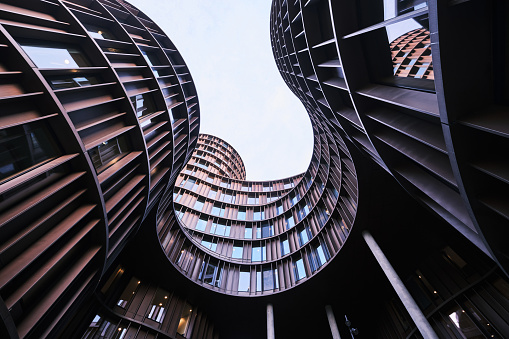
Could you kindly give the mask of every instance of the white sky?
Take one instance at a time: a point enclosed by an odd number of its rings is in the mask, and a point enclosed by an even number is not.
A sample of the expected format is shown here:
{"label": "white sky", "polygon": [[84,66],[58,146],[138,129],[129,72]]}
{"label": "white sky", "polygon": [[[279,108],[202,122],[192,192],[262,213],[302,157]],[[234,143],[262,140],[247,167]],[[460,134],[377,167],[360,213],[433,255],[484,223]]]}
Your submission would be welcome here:
{"label": "white sky", "polygon": [[244,159],[248,180],[264,180],[279,179],[304,172],[308,167],[312,152],[313,142],[311,124],[304,107],[288,88],[277,70],[270,45],[270,0],[128,0],[159,25],[177,47],[189,68],[197,89],[201,112],[200,132],[214,135],[223,139],[232,145]]}

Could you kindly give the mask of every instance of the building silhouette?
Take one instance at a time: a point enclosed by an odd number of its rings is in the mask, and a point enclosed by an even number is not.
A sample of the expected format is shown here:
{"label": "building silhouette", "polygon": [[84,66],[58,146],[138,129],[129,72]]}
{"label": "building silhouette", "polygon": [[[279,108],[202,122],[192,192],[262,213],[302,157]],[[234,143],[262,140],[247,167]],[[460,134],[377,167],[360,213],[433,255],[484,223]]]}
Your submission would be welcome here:
{"label": "building silhouette", "polygon": [[[241,156],[226,140],[199,132],[200,112],[194,82],[179,52],[163,31],[140,10],[121,0],[3,0],[0,6],[0,144],[2,148],[0,192],[0,338],[14,338],[398,338],[509,338],[508,222],[506,141],[507,109],[507,4],[493,1],[373,1],[273,0],[270,16],[271,40],[275,61],[285,82],[306,108],[312,124],[315,147],[307,172],[280,180],[248,181]],[[483,62],[472,63],[472,40],[483,54]]]}

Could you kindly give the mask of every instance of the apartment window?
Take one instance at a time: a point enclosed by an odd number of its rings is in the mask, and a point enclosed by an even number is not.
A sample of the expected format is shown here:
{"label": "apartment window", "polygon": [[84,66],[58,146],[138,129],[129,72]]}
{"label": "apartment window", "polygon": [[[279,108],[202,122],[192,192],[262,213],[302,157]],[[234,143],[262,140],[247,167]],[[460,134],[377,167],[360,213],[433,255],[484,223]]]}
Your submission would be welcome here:
{"label": "apartment window", "polygon": [[67,75],[68,76],[56,76],[48,77],[47,80],[50,85],[54,90],[67,88],[82,87],[93,85],[100,83],[100,80],[95,76],[87,75],[83,75],[77,76],[72,77]]}
{"label": "apartment window", "polygon": [[239,280],[238,291],[245,292],[249,292],[250,288],[250,272],[248,271],[240,271],[239,276]]}
{"label": "apartment window", "polygon": [[149,114],[155,112],[155,106],[151,94],[145,93],[146,94],[141,94],[130,97],[130,99],[136,113],[137,117],[141,117]]}
{"label": "apartment window", "polygon": [[202,211],[205,201],[201,199],[199,199],[195,202],[194,207],[194,209],[200,211]]}
{"label": "apartment window", "polygon": [[84,24],[85,28],[89,34],[92,38],[101,39],[103,39],[116,40],[115,36],[108,30],[92,25],[88,24]]}
{"label": "apartment window", "polygon": [[189,189],[189,190],[193,189],[194,186],[196,182],[197,181],[193,178],[188,178],[187,182],[185,183],[184,188]]}
{"label": "apartment window", "polygon": [[192,307],[186,302],[182,311],[181,317],[178,325],[177,332],[179,334],[185,337],[187,337],[186,331],[187,331],[190,320],[192,313]]}
{"label": "apartment window", "polygon": [[266,247],[264,246],[253,246],[252,251],[251,261],[253,262],[257,262],[262,261],[266,259]]}
{"label": "apartment window", "polygon": [[289,253],[290,253],[289,243],[288,239],[284,239],[286,240],[281,240],[281,255],[283,256]]}
{"label": "apartment window", "polygon": [[196,230],[201,231],[205,231],[206,227],[208,221],[205,219],[199,218],[197,223],[195,227]]}
{"label": "apartment window", "polygon": [[262,236],[264,238],[269,237],[273,235],[273,225],[271,225],[267,222],[265,222],[261,224]]}
{"label": "apartment window", "polygon": [[215,188],[211,188],[208,194],[208,197],[213,199],[214,198],[215,198],[217,194],[217,190]]}
{"label": "apartment window", "polygon": [[201,245],[210,250],[215,252],[217,248],[217,242],[210,241],[204,240],[202,240]]}
{"label": "apartment window", "polygon": [[129,283],[124,290],[119,299],[116,305],[122,308],[127,308],[127,307],[134,296],[135,295],[139,285],[141,283],[137,278],[133,277],[134,278],[131,278]]}
{"label": "apartment window", "polygon": [[308,242],[311,235],[308,228],[307,227],[303,227],[305,228],[298,232],[299,239],[299,243],[301,247],[302,246]]}
{"label": "apartment window", "polygon": [[238,213],[237,220],[246,220],[246,209],[242,207],[239,207]]}
{"label": "apartment window", "polygon": [[155,54],[150,52],[142,51],[142,54],[145,59],[149,65],[150,67],[156,66],[160,64],[159,60]]}
{"label": "apartment window", "polygon": [[293,216],[291,216],[286,219],[286,228],[287,230],[295,226],[295,224]]}
{"label": "apartment window", "polygon": [[219,269],[218,264],[216,263],[204,263],[203,262],[201,271],[199,276],[198,279],[209,285],[213,286],[220,287],[222,269]]}
{"label": "apartment window", "polygon": [[252,239],[252,227],[245,226],[247,227],[245,227],[245,231],[244,238],[247,239]]}
{"label": "apartment window", "polygon": [[68,46],[63,44],[50,42],[30,41],[25,42],[23,40],[20,44],[23,49],[38,68],[77,68],[90,66],[90,64],[80,49],[73,46]]}
{"label": "apartment window", "polygon": [[230,234],[231,226],[226,225],[219,223],[214,223],[211,228],[210,233],[222,236],[224,236],[228,237]]}
{"label": "apartment window", "polygon": [[274,289],[279,288],[278,284],[277,271],[270,268],[271,267],[265,267],[267,268],[263,268],[262,272],[263,280],[263,291],[273,290]]}
{"label": "apartment window", "polygon": [[148,313],[147,318],[155,321],[161,323],[163,319],[166,312],[166,305],[168,301],[168,292],[164,290],[158,288],[152,300],[151,304],[148,309]]}
{"label": "apartment window", "polygon": [[115,163],[125,155],[128,149],[126,139],[122,136],[108,140],[104,142],[90,150],[88,152],[96,170],[98,174],[102,172],[109,167]]}
{"label": "apartment window", "polygon": [[58,152],[50,135],[43,124],[30,124],[28,125],[20,126],[4,129],[0,131],[0,181],[13,176],[19,175],[30,168],[51,158],[57,156]]}
{"label": "apartment window", "polygon": [[243,257],[243,247],[238,245],[234,245],[233,247],[232,254],[232,258],[237,259],[242,259]]}
{"label": "apartment window", "polygon": [[294,269],[295,281],[298,281],[306,277],[306,273],[305,271],[303,259],[301,258],[294,262]]}

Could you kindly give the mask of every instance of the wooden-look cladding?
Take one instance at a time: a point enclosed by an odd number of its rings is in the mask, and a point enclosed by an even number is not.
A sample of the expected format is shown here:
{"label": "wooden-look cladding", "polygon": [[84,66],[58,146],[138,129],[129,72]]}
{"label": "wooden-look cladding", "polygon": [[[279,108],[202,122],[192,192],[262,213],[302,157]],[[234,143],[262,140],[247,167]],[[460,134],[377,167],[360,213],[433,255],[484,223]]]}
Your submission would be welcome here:
{"label": "wooden-look cladding", "polygon": [[222,293],[244,296],[255,296],[271,294],[286,290],[309,279],[324,267],[339,251],[346,240],[355,219],[357,204],[357,189],[356,172],[349,154],[340,136],[329,125],[328,121],[313,118],[319,112],[311,112],[315,139],[313,156],[308,171],[295,177],[265,182],[250,182],[237,179],[238,174],[231,169],[236,167],[235,162],[243,163],[233,148],[218,138],[210,135],[200,135],[197,148],[190,161],[177,179],[174,191],[173,211],[167,210],[158,222],[158,231],[161,244],[167,256],[179,271],[200,285]]}
{"label": "wooden-look cladding", "polygon": [[[336,125],[339,132],[388,172],[415,198],[445,220],[482,250],[494,258],[507,273],[508,266],[509,205],[506,198],[509,181],[507,175],[508,169],[504,151],[508,134],[505,128],[507,124],[507,71],[496,71],[507,59],[504,36],[495,32],[508,30],[503,18],[507,13],[505,6],[471,0],[463,8],[456,3],[441,7],[438,1],[415,1],[396,10],[393,17],[384,17],[384,9],[374,10],[370,1],[273,0],[271,14],[271,34],[273,53],[281,74],[287,84],[309,110],[310,104],[317,105],[326,117]],[[486,62],[473,71],[464,57],[472,51],[471,43],[473,36],[482,42]],[[405,22],[411,31],[389,38],[397,22]],[[473,72],[463,73],[467,68]]]}
{"label": "wooden-look cladding", "polygon": [[[112,262],[149,211],[156,205],[166,190],[172,191],[172,182],[195,147],[199,126],[199,108],[193,81],[184,62],[172,43],[156,25],[134,7],[115,1],[76,0],[18,1],[5,0],[0,3],[0,141],[2,149],[0,193],[0,294],[20,338],[41,338],[51,335],[84,297],[93,290],[106,266]],[[79,55],[77,65],[66,59],[67,66],[56,63],[57,55],[48,54],[42,63],[28,46],[39,48],[66,48]],[[136,96],[152,101],[150,109],[136,111]],[[106,38],[93,30],[109,32]]]}
{"label": "wooden-look cladding", "polygon": [[[217,339],[219,336],[212,323],[199,305],[194,305],[181,296],[176,291],[168,290],[156,283],[152,283],[136,276],[122,267],[118,267],[99,289],[98,296],[101,300],[101,305],[96,316],[81,337],[86,339],[115,338],[121,336],[132,339],[141,338],[162,338],[167,339],[178,338],[201,339]],[[108,306],[108,310],[103,309]]]}

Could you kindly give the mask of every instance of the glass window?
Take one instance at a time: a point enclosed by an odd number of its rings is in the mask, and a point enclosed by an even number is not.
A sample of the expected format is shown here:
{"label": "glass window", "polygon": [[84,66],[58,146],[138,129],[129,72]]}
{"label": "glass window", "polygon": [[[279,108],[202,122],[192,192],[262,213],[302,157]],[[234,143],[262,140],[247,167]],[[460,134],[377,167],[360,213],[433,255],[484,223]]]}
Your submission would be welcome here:
{"label": "glass window", "polygon": [[250,288],[250,272],[248,271],[240,271],[239,278],[239,280],[238,291],[249,292]]}
{"label": "glass window", "polygon": [[207,223],[207,220],[200,218],[199,218],[197,223],[195,229],[201,231],[205,231]]}
{"label": "glass window", "polygon": [[141,283],[137,278],[133,277],[134,278],[131,278],[129,283],[124,290],[119,299],[117,302],[117,306],[121,307],[122,308],[126,308],[133,297],[135,295],[139,285]]}
{"label": "glass window", "polygon": [[266,247],[264,246],[253,246],[252,251],[251,261],[254,262],[262,261],[265,260],[266,254]]}
{"label": "glass window", "polygon": [[152,97],[153,96],[149,93],[144,93],[146,94],[141,94],[130,97],[130,99],[136,113],[137,117],[141,117],[149,114],[155,112],[155,106]]}
{"label": "glass window", "polygon": [[202,265],[202,269],[199,276],[199,280],[201,280],[205,283],[213,286],[220,287],[222,269],[218,269],[218,265],[214,263],[203,263]]}
{"label": "glass window", "polygon": [[116,40],[115,36],[108,30],[92,25],[88,24],[84,24],[86,30],[87,30],[89,34],[92,38],[103,39]]}
{"label": "glass window", "polygon": [[117,137],[104,142],[88,151],[91,159],[98,174],[102,172],[109,167],[114,164],[121,158],[125,155],[128,149],[127,143],[125,138],[122,136],[117,138]]}
{"label": "glass window", "polygon": [[213,250],[211,251],[216,251],[217,247],[217,243],[216,243],[212,241],[202,240],[201,245],[208,249]]}
{"label": "glass window", "polygon": [[262,236],[263,238],[272,236],[273,234],[273,225],[271,225],[267,222],[263,222],[261,226],[262,230]]}
{"label": "glass window", "polygon": [[208,194],[208,197],[211,198],[215,198],[217,194],[217,190],[215,188],[211,188]]}
{"label": "glass window", "polygon": [[150,66],[152,67],[160,64],[159,60],[155,54],[150,52],[142,51],[142,54],[145,59],[149,65]]}
{"label": "glass window", "polygon": [[282,213],[283,213],[283,207],[281,203],[278,203],[276,206],[276,210],[277,210],[276,214],[278,215]]}
{"label": "glass window", "polygon": [[290,252],[289,243],[288,239],[284,239],[286,240],[281,240],[281,255],[283,256],[289,253]]}
{"label": "glass window", "polygon": [[183,336],[186,337],[186,333],[190,320],[192,313],[192,307],[186,302],[182,311],[181,317],[178,325],[177,332],[178,333]]}
{"label": "glass window", "polygon": [[73,46],[68,46],[63,44],[48,42],[21,42],[20,44],[23,49],[38,68],[77,68],[90,66],[90,64],[80,49]]}
{"label": "glass window", "polygon": [[245,227],[245,231],[244,238],[247,239],[252,239],[252,227],[245,226],[247,227]]}
{"label": "glass window", "polygon": [[233,248],[232,254],[232,258],[238,259],[242,259],[243,257],[243,247],[238,245],[234,245]]}
{"label": "glass window", "polygon": [[264,268],[263,271],[263,290],[265,291],[269,290],[273,290],[275,287],[274,281],[275,283],[274,269],[273,271],[270,267],[268,268]]}
{"label": "glass window", "polygon": [[256,291],[258,292],[262,291],[262,273],[261,271],[257,271],[256,274]]}
{"label": "glass window", "polygon": [[26,170],[51,158],[59,154],[50,135],[42,124],[29,124],[0,130],[0,181],[13,176],[22,174]]}
{"label": "glass window", "polygon": [[158,288],[152,300],[151,305],[149,305],[147,318],[151,319],[157,322],[161,323],[165,314],[166,305],[168,301],[168,292],[164,290]]}
{"label": "glass window", "polygon": [[242,207],[239,207],[237,218],[239,220],[246,220],[246,209]]}
{"label": "glass window", "polygon": [[194,186],[196,182],[197,181],[193,178],[188,178],[187,182],[185,183],[184,188],[191,190]]}
{"label": "glass window", "polygon": [[75,77],[67,76],[58,76],[48,77],[47,80],[48,82],[54,90],[66,88],[83,87],[93,85],[100,83],[100,80],[95,76],[85,75],[80,76],[73,76]]}
{"label": "glass window", "polygon": [[299,241],[301,247],[302,246],[308,242],[309,240],[308,228],[306,227],[298,233],[299,237]]}
{"label": "glass window", "polygon": [[295,224],[293,216],[291,216],[286,219],[286,228],[287,230],[295,226]]}
{"label": "glass window", "polygon": [[295,280],[298,281],[306,277],[306,274],[304,266],[303,259],[301,258],[294,262],[294,270]]}
{"label": "glass window", "polygon": [[205,201],[201,199],[199,199],[195,202],[194,207],[194,209],[200,211],[201,211],[204,205]]}

